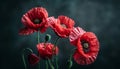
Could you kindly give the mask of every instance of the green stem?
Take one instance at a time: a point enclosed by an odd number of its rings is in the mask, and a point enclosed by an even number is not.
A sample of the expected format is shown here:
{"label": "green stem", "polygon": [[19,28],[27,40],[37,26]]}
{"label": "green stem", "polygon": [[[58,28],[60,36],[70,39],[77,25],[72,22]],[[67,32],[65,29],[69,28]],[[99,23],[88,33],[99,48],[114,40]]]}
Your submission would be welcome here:
{"label": "green stem", "polygon": [[68,59],[70,66],[69,64],[68,69],[71,69],[72,65],[72,54],[69,59],[69,61]]}
{"label": "green stem", "polygon": [[40,62],[38,62],[38,69],[40,69]]}
{"label": "green stem", "polygon": [[56,65],[56,69],[58,69],[58,58],[56,54],[55,60],[56,62],[55,61]]}
{"label": "green stem", "polygon": [[71,69],[72,65],[72,54],[70,57],[70,62],[71,66],[70,64],[69,69]]}
{"label": "green stem", "polygon": [[[40,40],[40,33],[38,29],[37,36],[37,41],[39,44]],[[38,64],[38,69],[40,69],[40,61]]]}
{"label": "green stem", "polygon": [[52,69],[54,69],[54,67],[51,62],[49,58],[48,61],[48,62],[51,68]]}
{"label": "green stem", "polygon": [[[55,59],[56,69],[58,69],[58,58],[56,54]],[[60,38],[58,37],[55,42],[55,44],[54,42],[55,46],[57,46],[57,42],[58,42]]]}
{"label": "green stem", "polygon": [[48,69],[48,63],[46,59],[45,63],[46,61],[46,69]]}
{"label": "green stem", "polygon": [[74,48],[71,50],[72,54],[71,52],[70,57],[68,61],[68,69],[71,69],[72,65],[72,59],[73,51],[77,49],[75,48]]}
{"label": "green stem", "polygon": [[22,54],[22,58],[24,66],[25,69],[27,69],[27,64],[26,66],[25,58],[24,54]]}
{"label": "green stem", "polygon": [[32,53],[33,53],[32,49],[28,48],[27,48],[23,50],[22,57],[23,62],[25,69],[27,69],[27,65],[25,59],[25,55],[24,55],[26,50],[27,50]]}
{"label": "green stem", "polygon": [[38,30],[38,38],[37,39],[39,40],[37,40],[39,44],[40,40],[39,37],[40,39],[40,32]]}
{"label": "green stem", "polygon": [[59,41],[60,38],[58,37],[55,42],[54,45],[56,46],[58,41]]}
{"label": "green stem", "polygon": [[26,51],[27,50],[31,53],[33,53],[32,49],[28,48],[26,48],[22,51]]}

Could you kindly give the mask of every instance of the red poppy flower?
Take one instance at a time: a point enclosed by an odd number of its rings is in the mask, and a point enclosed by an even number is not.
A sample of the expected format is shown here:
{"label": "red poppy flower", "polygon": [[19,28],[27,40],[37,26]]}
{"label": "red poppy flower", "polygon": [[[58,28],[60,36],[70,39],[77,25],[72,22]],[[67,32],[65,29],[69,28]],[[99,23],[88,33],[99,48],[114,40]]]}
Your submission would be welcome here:
{"label": "red poppy flower", "polygon": [[46,21],[48,17],[48,14],[45,8],[40,7],[36,7],[34,8],[33,8],[23,15],[22,19],[21,20],[22,22],[25,26],[25,28],[19,31],[21,32],[18,32],[22,35],[23,34],[24,35],[28,35],[36,31],[38,31],[39,28],[41,33],[42,31],[42,33],[45,32],[45,31],[48,26],[47,21]]}
{"label": "red poppy flower", "polygon": [[32,65],[34,65],[39,62],[40,58],[35,54],[32,53],[28,55],[28,62]]}
{"label": "red poppy flower", "polygon": [[74,54],[73,57],[75,61],[79,64],[84,65],[90,64],[94,62],[97,56],[99,49],[99,42],[97,38],[94,33],[90,32],[85,32],[87,33],[84,33],[81,37],[77,39],[76,46],[77,44],[77,49]]}
{"label": "red poppy flower", "polygon": [[37,47],[40,57],[44,59],[50,58],[48,59],[53,58],[51,57],[58,54],[58,47],[53,45],[54,44],[48,43],[40,43],[36,45],[38,46]]}
{"label": "red poppy flower", "polygon": [[50,27],[58,34],[56,35],[60,35],[59,36],[64,38],[69,36],[70,32],[72,29],[74,25],[74,20],[73,20],[70,18],[66,16],[60,15],[62,16],[58,16],[58,19],[56,19],[52,17],[49,18],[48,21],[50,23]]}
{"label": "red poppy flower", "polygon": [[70,32],[69,39],[71,44],[75,45],[76,44],[76,40],[83,35],[86,31],[85,31],[81,28],[80,27],[77,27],[73,28],[74,29]]}

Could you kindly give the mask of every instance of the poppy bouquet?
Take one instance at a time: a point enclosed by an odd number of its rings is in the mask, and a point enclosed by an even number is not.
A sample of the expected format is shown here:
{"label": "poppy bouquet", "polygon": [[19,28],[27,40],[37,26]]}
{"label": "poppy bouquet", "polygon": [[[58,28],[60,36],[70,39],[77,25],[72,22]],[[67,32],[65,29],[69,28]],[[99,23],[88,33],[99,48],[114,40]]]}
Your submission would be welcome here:
{"label": "poppy bouquet", "polygon": [[[22,24],[23,22],[24,28],[20,29],[19,32],[20,35],[29,35],[35,33],[33,32],[37,32],[38,33],[37,37],[38,44],[36,44],[36,46],[38,54],[35,54],[30,48],[26,48],[23,50],[22,57],[25,68],[26,69],[27,69],[27,67],[25,59],[28,59],[28,63],[31,65],[39,64],[41,59],[46,61],[46,69],[57,69],[59,68],[58,61],[57,63],[58,59],[59,50],[60,50],[57,45],[58,40],[61,38],[68,38],[71,45],[75,46],[75,49],[73,49],[73,53],[70,56],[67,62],[67,68],[65,69],[70,69],[72,66],[72,58],[73,58],[75,62],[81,65],[87,65],[93,63],[95,61],[99,51],[99,42],[96,36],[93,32],[88,32],[84,30],[80,27],[74,27],[75,22],[74,21],[74,20],[66,16],[62,15],[58,16],[58,18],[53,17],[55,16],[48,17],[48,13],[46,9],[42,7],[35,7],[31,9],[26,13],[22,16],[21,20]],[[59,38],[56,39],[54,43],[55,44],[48,42],[51,38],[51,35],[47,34],[45,35],[44,42],[40,42],[40,37],[39,35],[45,32],[49,28],[51,28],[56,34]],[[27,57],[25,57],[26,55],[24,54],[26,50],[29,51],[29,54],[27,54]],[[53,60],[54,57],[54,62],[50,60]],[[53,64],[54,63],[56,64]],[[40,66],[39,67],[40,69]]]}

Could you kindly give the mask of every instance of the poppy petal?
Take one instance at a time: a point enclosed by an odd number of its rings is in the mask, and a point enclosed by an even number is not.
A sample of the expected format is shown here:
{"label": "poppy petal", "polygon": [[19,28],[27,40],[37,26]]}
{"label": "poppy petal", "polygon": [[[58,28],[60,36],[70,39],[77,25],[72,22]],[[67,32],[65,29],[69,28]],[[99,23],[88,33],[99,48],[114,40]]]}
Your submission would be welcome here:
{"label": "poppy petal", "polygon": [[48,19],[49,23],[49,26],[54,30],[57,35],[63,38],[65,38],[69,36],[70,32],[72,29],[74,25],[74,21],[68,17],[66,16],[60,15],[62,16],[58,16],[58,19],[56,19],[53,17],[52,17]]}
{"label": "poppy petal", "polygon": [[24,27],[26,28],[20,29],[19,34],[20,35],[29,35],[35,32],[36,32],[36,30],[28,28]]}
{"label": "poppy petal", "polygon": [[48,58],[51,59],[53,55],[57,55],[58,53],[58,47],[53,45],[54,44],[48,43],[39,43],[38,45],[37,43],[37,48],[40,56],[41,58],[46,59]]}
{"label": "poppy petal", "polygon": [[48,17],[48,13],[46,9],[42,7],[36,7],[31,9],[26,13],[25,13],[21,19],[21,21],[25,26],[25,27],[37,30],[39,30],[40,28],[40,32],[43,32],[41,33],[45,32],[48,27],[47,22],[46,22]]}
{"label": "poppy petal", "polygon": [[76,43],[76,39],[77,39],[83,35],[86,31],[85,32],[82,28],[78,27],[77,27],[73,28],[73,29],[70,33],[69,39],[71,44],[75,45]]}
{"label": "poppy petal", "polygon": [[[95,61],[99,51],[99,42],[97,38],[94,33],[90,32],[87,32],[85,33],[80,37],[76,40],[77,45],[76,43],[76,45],[77,49],[74,54],[73,57],[75,61],[79,64],[83,65],[87,65],[93,63]],[[89,46],[87,47],[88,51],[85,51],[86,47],[84,50],[84,46],[82,42],[83,42],[83,41],[88,43]]]}
{"label": "poppy petal", "polygon": [[40,59],[37,55],[32,53],[33,54],[29,54],[28,56],[28,60],[29,64],[34,65],[38,63]]}
{"label": "poppy petal", "polygon": [[76,51],[73,56],[74,59],[78,64],[83,65],[87,65],[92,63],[96,60],[96,56],[92,56],[86,57],[82,56],[78,51]]}
{"label": "poppy petal", "polygon": [[62,15],[61,15],[57,17],[59,18],[57,19],[59,19],[61,24],[65,24],[68,28],[73,28],[74,24],[75,24],[74,20],[73,20],[70,18],[66,16]]}

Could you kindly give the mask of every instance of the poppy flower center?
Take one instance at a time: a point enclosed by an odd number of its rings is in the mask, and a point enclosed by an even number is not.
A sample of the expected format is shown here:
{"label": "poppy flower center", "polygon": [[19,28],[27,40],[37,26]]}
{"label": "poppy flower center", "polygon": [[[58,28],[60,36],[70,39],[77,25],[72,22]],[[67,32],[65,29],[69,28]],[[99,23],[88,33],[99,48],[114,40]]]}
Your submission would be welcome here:
{"label": "poppy flower center", "polygon": [[64,24],[62,24],[60,25],[64,28],[66,28],[68,27]]}
{"label": "poppy flower center", "polygon": [[34,22],[35,24],[39,24],[43,21],[39,19],[34,19],[33,23]]}
{"label": "poppy flower center", "polygon": [[83,48],[87,49],[89,47],[88,43],[83,43]]}
{"label": "poppy flower center", "polygon": [[82,42],[82,46],[85,53],[87,53],[89,50],[89,43],[87,42]]}

